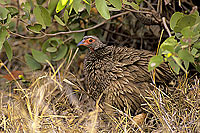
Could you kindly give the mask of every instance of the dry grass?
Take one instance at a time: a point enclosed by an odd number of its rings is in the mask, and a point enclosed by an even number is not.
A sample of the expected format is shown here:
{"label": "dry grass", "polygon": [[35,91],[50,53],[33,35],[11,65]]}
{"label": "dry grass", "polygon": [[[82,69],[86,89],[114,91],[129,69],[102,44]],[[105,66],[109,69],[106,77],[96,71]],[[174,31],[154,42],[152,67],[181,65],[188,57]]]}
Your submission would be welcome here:
{"label": "dry grass", "polygon": [[148,113],[146,119],[143,124],[135,125],[135,121],[140,120],[141,115],[137,118],[133,117],[128,109],[124,112],[115,108],[110,112],[106,112],[102,111],[101,107],[88,97],[81,84],[79,78],[68,71],[68,70],[74,59],[76,52],[72,57],[72,50],[69,56],[70,57],[65,66],[63,65],[65,60],[61,63],[56,71],[50,63],[51,69],[49,72],[33,72],[29,74],[30,84],[25,84],[20,81],[18,81],[7,83],[1,83],[0,92],[0,131],[9,132],[88,132],[92,133],[99,132],[196,132],[200,130],[199,110],[200,108],[200,87],[198,78],[194,77],[189,81],[183,77],[181,80],[177,80],[177,84],[175,87],[165,88],[156,88],[152,91],[149,90],[150,96],[145,98],[147,102],[144,108]]}
{"label": "dry grass", "polygon": [[160,88],[156,88],[155,90],[151,92],[151,98],[153,98],[149,109],[148,110],[153,117],[146,123],[144,124],[148,126],[148,131],[152,131],[153,127],[155,129],[154,132],[165,132],[163,131],[170,132],[198,132],[199,130],[200,122],[199,117],[200,119],[200,111],[199,113],[200,105],[200,90],[199,79],[194,77],[193,79],[190,79],[190,83],[186,80],[189,80],[184,78],[181,80],[179,80],[178,87],[172,87],[167,89],[169,90],[168,94],[164,93]]}

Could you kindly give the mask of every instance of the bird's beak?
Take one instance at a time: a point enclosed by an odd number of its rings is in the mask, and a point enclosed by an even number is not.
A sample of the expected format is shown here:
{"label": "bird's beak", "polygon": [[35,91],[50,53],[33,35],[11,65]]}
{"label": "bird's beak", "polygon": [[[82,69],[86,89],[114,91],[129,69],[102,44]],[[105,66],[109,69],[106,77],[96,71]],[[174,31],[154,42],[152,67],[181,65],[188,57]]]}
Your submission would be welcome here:
{"label": "bird's beak", "polygon": [[78,46],[85,46],[86,45],[84,41],[86,40],[83,40],[76,45]]}

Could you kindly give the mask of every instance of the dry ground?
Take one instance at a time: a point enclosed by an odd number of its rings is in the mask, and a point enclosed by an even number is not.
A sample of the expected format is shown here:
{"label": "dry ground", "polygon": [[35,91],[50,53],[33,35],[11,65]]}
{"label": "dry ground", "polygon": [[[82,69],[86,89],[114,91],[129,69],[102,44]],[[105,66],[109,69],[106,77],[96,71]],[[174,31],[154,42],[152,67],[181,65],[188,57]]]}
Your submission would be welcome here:
{"label": "dry ground", "polygon": [[[155,87],[155,89],[150,92],[151,96],[144,98],[148,101],[145,108],[147,113],[147,116],[142,124],[137,125],[133,124],[145,116],[139,115],[137,118],[133,117],[128,109],[124,112],[113,107],[113,111],[105,113],[93,100],[89,98],[83,86],[83,79],[79,76],[75,75],[67,70],[72,67],[74,58],[72,57],[65,66],[61,63],[58,71],[54,70],[53,66],[44,72],[42,71],[25,73],[25,77],[29,82],[24,83],[20,80],[6,82],[6,79],[1,79],[0,92],[0,131],[5,132],[89,132],[93,133],[98,132],[174,132],[198,132],[200,127],[200,111],[199,113],[200,105],[200,89],[199,80],[196,75],[187,79],[185,76],[179,77],[176,81],[175,85],[168,88]],[[79,69],[78,74],[82,73]]]}

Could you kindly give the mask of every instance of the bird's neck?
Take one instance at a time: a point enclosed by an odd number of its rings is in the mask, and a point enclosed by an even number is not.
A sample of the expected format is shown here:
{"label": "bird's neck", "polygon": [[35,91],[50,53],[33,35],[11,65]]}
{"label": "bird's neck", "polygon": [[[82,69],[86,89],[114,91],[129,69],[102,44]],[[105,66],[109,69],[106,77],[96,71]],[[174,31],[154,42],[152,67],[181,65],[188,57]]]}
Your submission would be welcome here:
{"label": "bird's neck", "polygon": [[89,50],[89,53],[87,53],[94,57],[99,58],[104,57],[110,55],[111,51],[112,53],[113,46],[106,46],[99,48],[95,50],[93,49],[94,50]]}

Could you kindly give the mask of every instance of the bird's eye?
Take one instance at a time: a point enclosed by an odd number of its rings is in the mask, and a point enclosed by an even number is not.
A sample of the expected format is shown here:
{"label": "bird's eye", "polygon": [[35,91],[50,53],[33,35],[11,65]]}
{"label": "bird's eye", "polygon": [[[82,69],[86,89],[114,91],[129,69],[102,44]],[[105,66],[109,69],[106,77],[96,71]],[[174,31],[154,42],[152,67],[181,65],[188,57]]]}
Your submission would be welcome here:
{"label": "bird's eye", "polygon": [[90,38],[89,42],[93,42],[92,38],[91,40]]}

